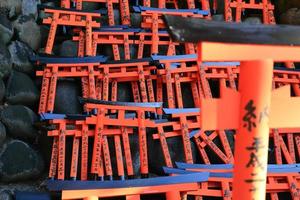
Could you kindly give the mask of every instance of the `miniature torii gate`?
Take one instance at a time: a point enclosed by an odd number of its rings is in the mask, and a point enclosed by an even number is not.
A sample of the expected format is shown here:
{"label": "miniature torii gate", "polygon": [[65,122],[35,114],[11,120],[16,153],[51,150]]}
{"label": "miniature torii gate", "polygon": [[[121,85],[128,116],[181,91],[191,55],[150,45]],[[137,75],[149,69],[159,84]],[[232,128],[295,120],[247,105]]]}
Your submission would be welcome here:
{"label": "miniature torii gate", "polygon": [[262,25],[228,24],[221,22],[213,22],[196,19],[186,19],[181,17],[165,16],[168,27],[174,39],[186,42],[198,42],[198,60],[200,64],[203,61],[230,61],[234,60],[241,61],[239,84],[239,92],[227,88],[221,87],[221,99],[202,99],[201,104],[201,115],[206,117],[201,117],[201,126],[203,130],[232,129],[238,129],[235,146],[235,158],[233,188],[233,199],[260,199],[265,199],[267,165],[269,133],[269,128],[288,128],[300,126],[299,118],[300,108],[300,97],[291,98],[289,92],[289,87],[285,87],[272,91],[273,61],[284,61],[299,60],[300,42],[299,36],[300,32],[300,28],[292,26],[270,26]]}

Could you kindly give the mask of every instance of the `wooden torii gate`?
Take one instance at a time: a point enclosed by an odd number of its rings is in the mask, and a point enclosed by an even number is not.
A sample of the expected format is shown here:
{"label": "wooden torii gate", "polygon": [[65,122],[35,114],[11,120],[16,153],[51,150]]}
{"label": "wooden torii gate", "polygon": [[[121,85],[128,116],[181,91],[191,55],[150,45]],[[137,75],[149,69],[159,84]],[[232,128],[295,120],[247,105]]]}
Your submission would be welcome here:
{"label": "wooden torii gate", "polygon": [[180,17],[169,16],[165,16],[168,27],[174,39],[187,42],[198,42],[198,61],[233,61],[231,60],[241,61],[238,92],[224,87],[221,88],[221,99],[202,99],[201,104],[201,115],[206,117],[201,117],[201,127],[203,130],[234,129],[238,130],[235,146],[235,160],[233,186],[233,199],[261,199],[265,199],[267,167],[269,132],[269,128],[286,128],[299,127],[300,98],[290,96],[289,86],[272,91],[273,61],[284,61],[299,60],[300,42],[299,38],[300,28],[292,26],[280,26],[250,25],[207,21],[196,19],[188,19]]}

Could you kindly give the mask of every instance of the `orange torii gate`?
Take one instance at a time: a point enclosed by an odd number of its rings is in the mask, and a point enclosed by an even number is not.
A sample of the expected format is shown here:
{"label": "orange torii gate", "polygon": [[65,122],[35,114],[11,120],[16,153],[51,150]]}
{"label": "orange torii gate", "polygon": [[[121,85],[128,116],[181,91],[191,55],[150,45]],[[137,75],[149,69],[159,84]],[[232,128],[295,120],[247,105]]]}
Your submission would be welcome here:
{"label": "orange torii gate", "polygon": [[[262,20],[264,24],[273,24],[275,23],[274,10],[274,5],[272,5],[271,0],[261,0],[257,1],[253,0],[245,1],[247,0],[224,0],[224,9],[225,21],[232,21],[241,22],[242,17],[242,13],[243,11],[252,9],[257,10],[261,10],[263,16],[263,20]],[[235,11],[235,17],[232,16],[232,9],[236,10]]]}
{"label": "orange torii gate", "polygon": [[[131,82],[134,84],[133,97],[136,102],[154,102],[155,100],[152,80],[157,78],[152,72],[156,70],[156,66],[150,64],[151,59],[149,58],[139,59],[127,61],[113,61],[107,62],[105,57],[101,56],[95,57],[69,58],[47,58],[41,57],[36,59],[46,64],[43,71],[39,70],[36,72],[37,76],[43,76],[43,80],[41,92],[40,106],[39,113],[48,112],[53,112],[56,89],[56,85],[59,78],[66,77],[84,78],[85,80],[82,86],[83,92],[82,96],[86,98],[92,98],[116,101],[117,97],[118,82]],[[110,90],[113,92],[109,95]]]}
{"label": "orange torii gate", "polygon": [[[296,156],[295,151],[296,151],[295,147],[297,147],[297,151],[299,149],[298,144],[299,138],[298,134],[300,129],[272,129],[270,132],[270,137],[272,137],[274,141],[274,152],[275,160],[277,164],[282,164],[283,162],[282,158],[284,157],[285,161],[289,164],[296,163]],[[202,81],[206,79],[219,80],[221,85],[226,86],[226,84],[221,80],[226,80],[229,82],[230,88],[235,89],[237,88],[232,86],[236,81],[239,71],[239,67],[235,67],[241,64],[237,63],[231,66],[223,67],[225,66],[217,66],[213,63],[209,63],[210,67],[206,65],[204,68],[205,74],[203,72],[203,77]],[[296,77],[300,75],[299,71],[291,70],[284,68],[274,68],[273,82],[274,88],[277,88],[286,85],[293,84],[293,86],[299,88],[299,81]],[[297,90],[294,90],[295,94],[297,94]],[[205,84],[209,87],[209,83]],[[286,140],[282,139],[286,136]],[[286,146],[285,141],[288,141]]]}
{"label": "orange torii gate", "polygon": [[[172,160],[169,150],[167,142],[167,138],[174,137],[178,136],[182,138],[182,143],[185,157],[185,161],[189,163],[193,163],[194,161],[191,147],[190,134],[190,130],[197,128],[199,125],[198,117],[199,115],[199,109],[195,108],[188,108],[184,109],[163,109],[165,114],[172,116],[172,121],[164,121],[155,123],[157,130],[157,134],[152,135],[153,139],[159,139],[166,166],[172,167],[174,162]],[[173,130],[164,130],[171,128]]]}
{"label": "orange torii gate", "polygon": [[106,57],[100,56],[94,57],[84,57],[74,58],[52,57],[40,57],[32,58],[37,64],[42,65],[40,64],[47,65],[41,70],[37,70],[36,73],[37,76],[41,76],[43,77],[41,90],[41,94],[39,106],[39,113],[49,112],[53,112],[54,108],[56,92],[57,82],[59,78],[66,77],[86,77],[86,88],[83,96],[94,98],[99,98],[100,94],[96,82],[97,82],[95,78],[100,75],[98,68],[99,68],[100,62],[106,62]]}
{"label": "orange torii gate", "polygon": [[[204,163],[211,164],[211,162],[205,149],[205,147],[209,147],[220,160],[224,163],[233,163],[233,157],[229,142],[226,136],[225,132],[220,132],[214,131],[208,135],[204,132],[199,130],[200,120],[199,109],[195,108],[187,108],[183,109],[163,109],[165,114],[171,116],[173,120],[157,123],[156,125],[158,132],[157,134],[153,134],[153,139],[159,139],[164,157],[166,166],[172,167],[174,162],[172,160],[169,152],[167,143],[167,139],[171,137],[182,137],[183,144],[185,155],[186,162],[193,163],[193,155],[191,154],[190,143],[190,139],[194,138],[196,144],[200,155]],[[221,142],[221,145],[217,145],[213,140],[219,138]],[[173,130],[167,130],[171,128]]]}
{"label": "orange torii gate", "polygon": [[[133,57],[130,53],[130,48],[132,47],[137,49],[137,53],[136,58],[150,57],[151,55],[145,53],[145,47],[149,46],[151,50],[155,49],[159,49],[161,47],[166,47],[167,51],[166,56],[170,50],[175,44],[175,47],[180,45],[180,43],[174,42],[170,40],[169,34],[165,31],[158,31],[157,35],[159,39],[156,43],[153,44],[152,38],[153,36],[151,30],[142,29],[138,28],[133,28],[113,26],[114,27],[103,27],[97,30],[93,30],[93,55],[96,55],[99,45],[115,45],[122,46],[124,50],[124,59],[129,59]],[[84,38],[83,34],[82,36],[77,36],[73,37],[73,41],[81,41],[83,47],[84,45],[84,40],[79,38]],[[121,57],[119,51],[115,51],[113,47],[114,59],[118,61]],[[150,54],[155,54],[155,53],[150,51]],[[157,45],[154,49],[153,45]],[[185,51],[189,50],[185,48]],[[162,52],[159,53],[162,54]]]}
{"label": "orange torii gate", "polygon": [[61,0],[61,7],[64,8],[70,9],[71,7],[71,2],[75,3],[76,6],[74,7],[78,10],[82,10],[83,2],[105,3],[106,3],[108,16],[110,24],[114,20],[113,5],[114,4],[119,4],[120,11],[121,15],[122,24],[125,25],[130,25],[130,15],[129,4],[127,0]]}
{"label": "orange torii gate", "polygon": [[70,26],[81,27],[85,29],[85,39],[86,51],[86,55],[93,55],[91,54],[92,46],[92,29],[94,28],[98,28],[100,27],[100,23],[95,20],[101,18],[101,14],[96,12],[92,12],[78,11],[72,9],[60,8],[44,7],[44,12],[53,16],[43,19],[43,23],[45,24],[49,24],[50,25],[50,29],[46,46],[45,51],[46,54],[51,54],[52,52],[53,45],[55,40],[56,31],[58,26]]}
{"label": "orange torii gate", "polygon": [[[239,73],[239,67],[237,67],[241,64],[238,62],[230,62],[228,63],[232,65],[230,66],[218,66],[213,62],[209,62],[208,66],[205,62],[203,66],[204,74],[205,78],[209,80],[225,80],[229,82],[229,83],[233,81],[237,81],[237,76]],[[296,96],[299,96],[298,90],[293,90],[296,88],[292,86],[298,86],[296,87],[299,88],[300,81],[299,79],[300,73],[300,71],[296,69],[288,69],[284,67],[275,67],[273,73],[273,83],[276,89],[277,88],[286,85],[290,85],[291,83],[293,91]]]}
{"label": "orange torii gate", "polygon": [[[254,199],[264,199],[265,197],[269,133],[269,128],[294,128],[300,125],[297,120],[300,107],[300,99],[296,97],[291,99],[289,92],[289,87],[283,87],[272,92],[273,61],[282,61],[299,60],[298,54],[300,42],[298,40],[299,28],[291,26],[269,26],[261,25],[227,24],[220,22],[210,22],[208,23],[198,19],[190,19],[172,16],[165,16],[172,36],[178,40],[189,42],[205,41],[198,44],[198,56],[199,62],[208,61],[228,61],[235,60],[242,61],[240,69],[239,84],[239,92],[227,88],[221,87],[221,99],[203,99],[201,103],[201,116],[206,116],[201,118],[201,130],[231,129],[238,129],[235,146],[235,163],[233,185],[233,198]],[[253,29],[257,30],[254,35]],[[230,115],[230,118],[223,117]],[[285,100],[285,104],[281,103]]]}
{"label": "orange torii gate", "polygon": [[[54,130],[48,131],[48,136],[53,137],[52,155],[51,158],[49,174],[49,178],[53,179],[64,180],[69,177],[73,180],[77,180],[79,157],[79,151],[82,153],[80,158],[81,162],[80,169],[80,180],[88,180],[88,137],[95,137],[95,130],[91,130],[84,121],[87,116],[74,116],[54,115],[55,117],[48,122],[52,125],[58,127]],[[72,137],[77,139],[73,139],[72,154],[70,170],[70,175],[68,176],[65,175],[66,168],[65,163],[66,158],[65,154],[66,150],[66,137]],[[103,150],[104,158],[99,158],[102,164],[103,160],[108,160],[105,164],[105,172],[111,180],[113,175],[111,166],[110,155],[107,141],[104,141]],[[123,133],[120,128],[107,128],[107,127],[103,129],[103,134],[105,137],[110,136],[119,136],[126,137],[125,132],[127,135],[133,133],[133,129],[123,129]],[[132,163],[131,162],[131,157],[127,157],[128,161],[126,163],[131,164],[127,166],[128,176],[133,175]],[[121,179],[124,179],[124,171],[117,171]],[[104,180],[104,170],[102,167],[102,175],[99,180]],[[125,140],[123,144],[127,146],[129,145],[128,140]],[[66,129],[66,125],[73,127],[73,129]],[[118,156],[120,151],[116,149],[116,153]],[[118,144],[120,143],[116,144],[116,148],[121,148]],[[51,115],[46,117],[50,120]],[[131,155],[129,151],[126,155]],[[62,119],[65,117],[71,119]],[[78,147],[81,146],[81,149]]]}
{"label": "orange torii gate", "polygon": [[[179,9],[178,0],[159,0],[158,3],[158,8],[161,9],[169,8],[168,4],[172,4],[174,6],[169,6],[176,9]],[[209,12],[208,15],[210,18],[210,5],[209,0],[199,0],[199,2],[201,5],[201,9]],[[190,9],[194,9],[196,8],[196,4],[194,0],[187,0],[187,8]],[[151,1],[149,0],[143,0],[142,6],[147,7],[153,7],[153,5],[151,5]],[[217,2],[218,1],[214,0],[213,5],[213,9],[216,10],[217,6]],[[136,6],[139,5],[137,2]]]}
{"label": "orange torii gate", "polygon": [[[157,66],[157,89],[156,91],[157,101],[162,101],[166,95],[167,103],[167,108],[183,108],[183,101],[181,83],[186,82],[190,83],[193,96],[194,103],[195,107],[200,105],[200,100],[199,95],[201,92],[198,87],[199,81],[197,74],[198,72],[198,68],[196,65],[196,54],[192,54],[188,55],[180,55],[162,56],[154,55],[150,57]],[[167,92],[164,96],[162,89],[165,83]]]}
{"label": "orange torii gate", "polygon": [[[93,116],[86,119],[86,124],[98,124],[99,120],[103,125],[122,127],[138,127],[138,135],[140,158],[140,162],[141,176],[148,177],[148,160],[146,130],[147,127],[155,127],[155,124],[152,120],[144,118],[146,113],[151,113],[155,114],[160,107],[161,107],[162,103],[140,103],[118,102],[111,102],[103,101],[88,99],[81,100],[86,103],[86,107],[89,109],[93,109],[97,110],[97,116]],[[96,133],[100,135],[95,138],[94,147],[94,151],[93,155],[96,157],[100,157],[96,155],[101,155],[101,151],[96,147],[100,145],[101,147],[102,140],[101,131]],[[106,117],[99,117],[100,114],[110,113],[111,112],[115,113],[118,116],[114,119]],[[93,159],[92,163],[93,171],[97,172],[99,167],[95,159]],[[136,116],[129,119],[125,117],[125,112],[135,112]]]}
{"label": "orange torii gate", "polygon": [[[111,181],[113,177],[112,164],[108,143],[108,137],[114,137],[115,151],[117,157],[116,161],[118,174],[121,179],[125,178],[121,140],[122,139],[128,177],[134,176],[134,173],[128,134],[134,133],[132,127],[138,127],[140,159],[141,175],[146,177],[148,173],[148,162],[146,132],[146,128],[155,126],[153,121],[145,117],[145,112],[152,113],[156,113],[156,109],[160,107],[161,103],[139,103],[117,102],[86,99],[80,99],[81,102],[87,102],[86,109],[96,111],[96,115],[72,115],[52,114],[42,113],[43,120],[50,120],[49,123],[56,126],[55,130],[49,131],[48,136],[54,137],[49,175],[53,180],[57,176],[58,180],[65,180],[65,154],[66,148],[65,144],[66,138],[71,136],[78,139],[73,141],[72,157],[70,177],[75,180],[77,176],[79,145],[81,139],[81,163],[80,180],[87,180],[89,174],[94,175],[104,181],[104,175],[108,176]],[[88,163],[89,159],[88,147],[90,147],[88,137],[94,138],[93,150],[91,164]],[[68,126],[74,127],[71,129],[66,127]],[[90,165],[91,171],[87,170]]]}
{"label": "orange torii gate", "polygon": [[[239,22],[241,21],[241,14],[243,10],[255,9],[256,10],[262,10],[263,22],[265,24],[272,24],[272,25],[276,24],[276,21],[274,15],[274,5],[272,5],[271,0],[259,0],[258,2],[254,0],[247,1],[243,0],[225,0],[225,5],[224,9],[225,21],[229,21],[230,22],[234,21]],[[284,61],[286,67],[289,68],[295,69],[295,66],[293,62],[289,61]],[[300,89],[297,85],[293,84],[292,85],[293,89],[297,95],[298,96],[300,96]],[[234,19],[233,20],[232,13],[232,8],[236,8],[235,9],[236,18]]]}
{"label": "orange torii gate", "polygon": [[[210,165],[196,164],[178,163],[177,161],[176,166],[179,168],[171,168],[165,167],[164,169],[165,173],[170,174],[190,174],[202,172],[209,172],[210,176],[207,182],[201,182],[197,191],[193,191],[188,193],[188,195],[196,196],[196,198],[209,197],[220,197],[225,200],[232,200],[232,184],[233,178],[232,173],[233,169],[233,165],[227,164],[218,164]],[[300,183],[299,168],[300,167],[295,164],[291,165],[268,165],[267,181],[266,192],[266,196],[270,195],[271,200],[279,200],[279,193],[285,192],[290,193],[293,200],[299,199],[300,195],[297,189]]]}
{"label": "orange torii gate", "polygon": [[[159,54],[158,48],[158,44],[157,44],[159,40],[158,35],[159,30],[163,29],[167,28],[166,27],[162,19],[163,14],[167,14],[177,16],[189,17],[202,18],[207,15],[208,15],[209,12],[205,10],[193,9],[164,9],[148,7],[138,6],[133,6],[134,12],[141,13],[143,19],[141,24],[141,28],[147,29],[151,29],[152,31],[152,47],[151,52],[154,54]],[[193,44],[185,44],[186,48],[186,54],[194,54],[195,52],[195,48]]]}
{"label": "orange torii gate", "polygon": [[130,19],[130,15],[129,4],[128,0],[70,0],[73,1],[76,5],[76,9],[81,10],[82,10],[82,3],[85,2],[106,3],[105,4],[107,5],[107,9],[109,21],[109,24],[112,25],[114,24],[114,18],[113,5],[115,4],[119,4],[119,6],[121,17],[121,21],[123,25],[129,25],[131,24]]}

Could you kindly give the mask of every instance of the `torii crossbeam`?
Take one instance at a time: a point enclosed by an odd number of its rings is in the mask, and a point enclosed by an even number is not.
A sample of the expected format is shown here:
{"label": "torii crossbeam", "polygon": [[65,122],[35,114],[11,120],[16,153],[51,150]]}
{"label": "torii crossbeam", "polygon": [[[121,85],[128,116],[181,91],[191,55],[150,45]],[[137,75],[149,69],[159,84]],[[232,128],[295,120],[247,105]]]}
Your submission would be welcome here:
{"label": "torii crossbeam", "polygon": [[268,148],[269,132],[269,128],[282,128],[299,127],[300,123],[298,119],[300,111],[300,97],[291,98],[287,87],[272,91],[273,61],[299,61],[300,41],[300,28],[293,26],[284,26],[250,25],[207,21],[199,19],[195,19],[170,16],[165,16],[169,31],[174,39],[183,42],[198,42],[198,61],[241,61],[239,84],[239,92],[225,88],[221,88],[221,99],[202,99],[201,106],[201,126],[203,130],[232,129],[238,129],[235,146],[235,159],[233,189],[233,199],[257,200],[265,199]]}

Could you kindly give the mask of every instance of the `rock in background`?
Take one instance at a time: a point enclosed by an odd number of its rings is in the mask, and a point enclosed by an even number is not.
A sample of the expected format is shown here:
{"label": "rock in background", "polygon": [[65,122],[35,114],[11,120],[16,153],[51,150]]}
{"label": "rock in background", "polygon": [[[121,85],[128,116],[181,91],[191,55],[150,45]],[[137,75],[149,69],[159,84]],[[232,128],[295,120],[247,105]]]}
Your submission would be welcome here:
{"label": "rock in background", "polygon": [[33,74],[34,72],[33,64],[30,62],[29,58],[35,55],[35,54],[31,48],[29,46],[22,42],[18,41],[13,41],[8,47],[9,53],[10,51],[11,58],[13,65],[13,69],[17,70],[17,71],[29,74]]}
{"label": "rock in background", "polygon": [[35,21],[31,16],[24,15],[20,15],[13,23],[13,27],[17,30],[17,35],[19,40],[25,43],[31,47],[32,49],[36,51],[37,50],[40,48],[41,40],[41,32],[40,28]]}
{"label": "rock in background", "polygon": [[14,33],[13,28],[11,23],[7,17],[4,13],[0,13],[0,42],[4,44],[5,44],[9,43],[12,38]]}
{"label": "rock in background", "polygon": [[280,15],[280,23],[282,24],[299,25],[300,25],[300,5],[299,8],[291,8],[289,9],[285,12]]}
{"label": "rock in background", "polygon": [[7,82],[5,97],[7,103],[10,104],[18,105],[18,104],[30,106],[34,105],[38,103],[39,97],[39,91],[34,83],[31,78],[27,75],[23,73],[15,71],[12,71],[9,78]]}
{"label": "rock in background", "polygon": [[33,81],[35,72],[34,67],[28,58],[34,56],[41,46],[41,29],[39,24],[38,11],[37,5],[41,2],[38,0],[0,0],[0,200],[12,200],[16,191],[44,191],[43,183],[47,176],[44,160],[42,156],[40,148],[44,148],[39,144],[40,132],[35,127],[35,123],[39,120],[36,113],[39,99],[39,89]]}
{"label": "rock in background", "polygon": [[5,44],[4,43],[0,43],[0,78],[1,78],[5,77],[9,75],[12,69],[12,63],[11,56]]}
{"label": "rock in background", "polygon": [[43,172],[44,166],[43,160],[40,154],[30,147],[29,145],[22,141],[18,140],[11,140],[4,144],[0,153],[0,180],[4,182],[11,182],[29,179],[36,178]]}

